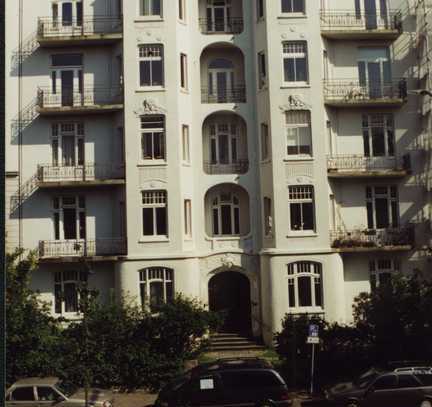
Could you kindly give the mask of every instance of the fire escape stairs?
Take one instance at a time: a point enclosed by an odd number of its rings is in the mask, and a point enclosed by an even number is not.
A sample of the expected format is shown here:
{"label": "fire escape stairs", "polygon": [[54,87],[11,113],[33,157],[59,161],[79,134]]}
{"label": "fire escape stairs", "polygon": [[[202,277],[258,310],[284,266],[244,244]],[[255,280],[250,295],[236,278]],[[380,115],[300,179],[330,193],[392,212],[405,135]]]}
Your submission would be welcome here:
{"label": "fire escape stairs", "polygon": [[12,60],[11,69],[14,70],[18,69],[25,61],[28,58],[39,48],[39,43],[37,37],[37,30],[28,35],[21,43],[19,47],[12,52]]}
{"label": "fire escape stairs", "polygon": [[10,213],[15,212],[22,204],[26,200],[35,192],[39,185],[39,171],[35,174],[22,185],[20,187],[10,198]]}

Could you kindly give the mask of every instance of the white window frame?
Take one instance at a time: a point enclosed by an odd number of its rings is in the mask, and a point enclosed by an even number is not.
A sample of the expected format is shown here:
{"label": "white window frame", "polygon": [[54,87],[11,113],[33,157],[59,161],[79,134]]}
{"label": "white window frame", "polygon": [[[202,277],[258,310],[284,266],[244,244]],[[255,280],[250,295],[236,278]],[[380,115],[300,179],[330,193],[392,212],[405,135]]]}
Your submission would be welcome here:
{"label": "white window frame", "polygon": [[[80,297],[80,285],[84,283],[87,279],[86,273],[84,272],[73,270],[64,270],[62,271],[56,271],[54,274],[54,295],[53,310],[54,314],[59,315],[79,315],[80,313],[79,307]],[[66,311],[65,288],[67,284],[75,284],[76,302],[76,309],[70,311]],[[58,312],[57,307],[57,301],[61,302],[60,303],[60,312]],[[74,272],[76,278],[70,278]]]}
{"label": "white window frame", "polygon": [[183,22],[186,22],[187,19],[186,0],[178,0],[178,4],[179,10],[178,9],[179,15],[179,20]]}
{"label": "white window frame", "polygon": [[[141,161],[144,163],[165,163],[167,159],[166,156],[166,124],[164,115],[144,115],[140,117],[141,145]],[[151,136],[151,142],[152,148],[151,157],[144,154],[144,139],[150,134]],[[163,157],[155,158],[155,136],[160,138],[159,142],[161,146],[161,150],[163,151]],[[151,119],[154,118],[155,125],[153,128],[149,127],[143,127],[143,123],[147,123],[151,123],[150,120],[146,122],[145,119]]]}
{"label": "white window frame", "polygon": [[[76,220],[75,218],[76,226],[76,238],[67,240],[85,240],[87,232],[86,217],[86,201],[85,196],[81,195],[79,196],[58,196],[53,198],[52,203],[52,214],[53,232],[54,240],[59,241],[66,240],[64,236],[64,209],[75,209],[76,213]],[[84,226],[84,237],[80,237],[80,214],[84,214],[85,225]],[[75,203],[65,203],[65,200],[71,200],[73,199]],[[56,229],[58,227],[59,236],[56,240]],[[58,218],[58,225],[56,225],[56,214]]]}
{"label": "white window frame", "polygon": [[268,161],[270,158],[270,142],[269,131],[269,127],[267,123],[261,123],[261,153],[261,161]]}
{"label": "white window frame", "polygon": [[[316,228],[315,200],[315,189],[313,185],[290,185],[288,188],[288,193],[290,234],[299,234],[306,235],[315,234]],[[291,223],[291,213],[293,204],[300,204],[301,211],[302,229],[294,229]],[[312,204],[313,224],[313,229],[303,229],[304,221],[303,204]]]}
{"label": "white window frame", "polygon": [[[163,89],[165,85],[165,75],[164,52],[164,44],[153,44],[140,44],[138,47],[138,87],[142,89]],[[162,61],[161,64],[161,85],[153,84],[152,76],[153,68],[153,64],[151,64],[150,75],[150,85],[141,85],[141,61]],[[153,53],[155,55],[148,55]]]}
{"label": "white window frame", "polygon": [[[51,3],[51,12],[53,24],[53,28],[56,29],[59,25],[62,27],[61,32],[65,34],[65,29],[66,27],[70,28],[70,32],[73,32],[74,28],[81,27],[84,22],[82,19],[81,24],[79,24],[77,5],[79,2],[83,8],[83,0],[56,0]],[[63,3],[72,3],[72,21],[71,25],[63,25]],[[54,6],[57,6],[57,16],[53,14]],[[84,11],[82,8],[82,17],[84,20]]]}
{"label": "white window frame", "polygon": [[[214,237],[227,237],[229,236],[236,237],[241,235],[240,203],[239,197],[235,193],[229,192],[221,193],[214,197],[212,201],[211,224],[212,222],[212,233]],[[222,206],[230,206],[230,217],[231,223],[230,225],[231,233],[227,234],[222,234],[222,227],[223,223],[222,218]],[[217,213],[217,232],[214,223],[214,216],[215,210]],[[238,231],[236,231],[236,217],[238,217]],[[229,194],[230,200],[221,198],[225,195],[228,196]]]}
{"label": "white window frame", "polygon": [[190,129],[189,125],[182,125],[182,160],[183,162],[188,164],[191,162],[190,153]]}
{"label": "white window frame", "polygon": [[[280,0],[281,8],[281,13],[282,15],[293,16],[304,16],[306,13],[306,5],[305,1],[307,0],[301,0],[303,4],[303,11],[295,11],[293,10],[294,6],[294,0]],[[283,2],[286,1],[290,4],[291,11],[283,11]]]}
{"label": "white window frame", "polygon": [[264,51],[262,51],[257,54],[258,56],[258,87],[259,89],[263,89],[267,84],[267,70],[266,59],[266,55]]}
{"label": "white window frame", "polygon": [[[287,265],[287,273],[286,277],[287,279],[288,299],[287,303],[288,307],[288,313],[322,313],[324,310],[324,291],[322,265],[321,263],[310,261],[297,261],[299,262],[294,262]],[[311,306],[301,306],[299,303],[300,299],[299,286],[299,278],[303,277],[310,278],[311,300]],[[319,289],[321,293],[321,305],[317,304],[316,292],[315,289],[317,284],[319,284]],[[294,291],[294,305],[290,305],[291,296],[290,292]]]}
{"label": "white window frame", "polygon": [[[282,57],[283,61],[282,66],[283,70],[282,75],[283,81],[286,86],[305,86],[309,85],[309,72],[308,49],[308,45],[306,41],[284,41],[282,44]],[[292,81],[287,81],[285,78],[285,59],[292,59],[296,60],[298,59],[305,59],[306,80],[297,80],[298,75],[297,72],[297,66],[294,62],[295,72],[295,76],[296,78]],[[294,48],[294,50],[288,48]]]}
{"label": "white window frame", "polygon": [[188,89],[188,68],[187,55],[184,53],[180,53],[180,76],[181,74],[180,81],[180,85],[181,89],[187,91]]}
{"label": "white window frame", "polygon": [[[141,195],[142,200],[141,207],[142,218],[141,227],[142,239],[161,239],[159,238],[168,239],[168,195],[166,190],[142,190]],[[144,209],[152,209],[153,215],[153,235],[148,235],[144,234]],[[158,229],[157,218],[157,208],[164,208],[165,210],[166,234],[159,233]]]}
{"label": "white window frame", "polygon": [[264,236],[268,237],[272,237],[273,235],[273,225],[272,202],[271,198],[267,197],[264,197],[263,200],[264,222]]}
{"label": "white window frame", "polygon": [[192,203],[191,199],[185,199],[184,202],[184,232],[185,236],[188,240],[192,238]]}
{"label": "white window frame", "polygon": [[[137,14],[139,17],[139,19],[147,20],[158,19],[162,19],[163,17],[163,0],[142,0],[138,0],[138,5]],[[159,1],[160,3],[160,13],[158,14],[150,14],[153,9],[153,4],[155,1]],[[144,5],[144,1],[148,1],[148,14],[145,14]]]}
{"label": "white window frame", "polygon": [[[51,136],[52,164],[55,167],[61,167],[65,166],[80,167],[85,165],[85,144],[84,123],[80,122],[60,122],[56,123],[53,123],[51,127],[52,131]],[[63,139],[65,137],[74,137],[74,156],[73,163],[67,163],[64,159],[63,148],[64,144]],[[82,153],[80,151],[80,144],[82,147]]]}
{"label": "white window frame", "polygon": [[[369,114],[362,114],[362,119],[363,141],[367,137],[369,152],[369,157],[394,157],[396,154],[395,147],[396,149],[395,139],[394,122],[394,118],[392,113],[378,113],[376,114],[373,113]],[[384,151],[384,155],[380,156],[373,154],[373,138],[372,129],[375,128],[382,128],[384,136],[384,143],[385,147]],[[390,149],[389,138],[392,137],[393,153],[394,154],[390,154]]]}
{"label": "white window frame", "polygon": [[[367,185],[366,188],[366,204],[367,219],[368,229],[375,230],[381,230],[395,227],[399,227],[400,221],[399,196],[398,191],[398,187],[395,185]],[[387,199],[388,213],[388,227],[384,228],[377,228],[377,220],[378,218],[376,208],[376,200],[382,198]],[[368,214],[368,204],[371,204],[373,219],[373,223],[372,228],[369,227]],[[392,225],[393,218],[392,217],[392,203],[396,203],[397,207],[396,214],[396,219],[397,225]],[[383,193],[377,193],[376,188],[385,188],[387,192]]]}
{"label": "white window frame", "polygon": [[382,258],[374,259],[369,261],[369,268],[371,289],[372,291],[379,287],[382,283],[381,278],[384,276],[388,276],[390,281],[394,275],[400,270],[400,265],[398,259]]}
{"label": "white window frame", "polygon": [[256,5],[257,21],[261,20],[265,18],[265,0],[256,0]]}
{"label": "white window frame", "polygon": [[[311,112],[308,110],[291,110],[285,112],[286,140],[287,145],[286,148],[286,159],[299,158],[313,158],[313,150],[311,122]],[[302,140],[301,129],[308,129],[308,139],[309,145],[301,144]],[[288,147],[292,147],[289,142],[295,138],[295,146],[298,150],[296,154],[289,154]],[[300,152],[300,147],[304,147],[308,145],[310,152],[308,153],[304,153]]]}
{"label": "white window frame", "polygon": [[[173,300],[175,296],[174,283],[174,270],[170,268],[164,267],[149,267],[139,271],[139,289],[142,308],[151,311],[151,306],[150,301],[151,295],[151,287],[152,283],[162,283],[163,287],[163,297],[162,299],[163,303]],[[172,289],[172,297],[168,299],[168,292],[167,288],[171,283]]]}
{"label": "white window frame", "polygon": [[[211,164],[220,166],[234,164],[239,162],[239,149],[240,145],[239,138],[239,125],[234,122],[217,122],[209,124],[210,141],[209,145],[210,151],[209,150]],[[227,136],[228,146],[228,162],[224,163],[220,163],[220,154],[221,150],[220,145],[220,136]],[[216,159],[213,163],[213,145],[215,148],[215,153]],[[233,143],[235,146],[236,157],[233,157],[234,153],[233,148]]]}

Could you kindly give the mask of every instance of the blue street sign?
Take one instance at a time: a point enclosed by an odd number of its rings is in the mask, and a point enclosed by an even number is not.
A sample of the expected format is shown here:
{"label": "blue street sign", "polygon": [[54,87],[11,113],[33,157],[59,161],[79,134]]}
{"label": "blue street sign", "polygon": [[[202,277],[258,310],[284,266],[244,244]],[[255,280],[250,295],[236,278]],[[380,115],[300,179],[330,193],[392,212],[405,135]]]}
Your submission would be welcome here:
{"label": "blue street sign", "polygon": [[314,324],[310,324],[312,325],[309,325],[309,337],[313,337],[318,338],[319,336],[319,326]]}

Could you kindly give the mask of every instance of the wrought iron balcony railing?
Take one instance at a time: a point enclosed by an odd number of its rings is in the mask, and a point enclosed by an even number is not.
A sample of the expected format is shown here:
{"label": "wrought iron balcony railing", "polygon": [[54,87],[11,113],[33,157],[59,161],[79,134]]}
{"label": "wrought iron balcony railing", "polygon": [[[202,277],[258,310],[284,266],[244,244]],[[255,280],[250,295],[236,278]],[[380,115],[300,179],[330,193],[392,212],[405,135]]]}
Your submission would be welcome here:
{"label": "wrought iron balcony railing", "polygon": [[69,257],[96,256],[109,256],[122,255],[126,254],[126,242],[125,238],[104,238],[100,239],[83,239],[61,240],[45,240],[39,242],[39,258],[45,258]]}
{"label": "wrought iron balcony railing", "polygon": [[415,240],[414,225],[409,225],[407,226],[398,228],[355,230],[345,230],[341,229],[332,231],[330,233],[331,247],[341,251],[370,250],[386,248],[394,249],[401,248],[408,249],[414,246]]}
{"label": "wrought iron balcony railing", "polygon": [[37,101],[37,106],[39,109],[50,108],[72,108],[76,107],[80,108],[84,107],[89,108],[96,108],[105,106],[122,105],[123,103],[123,89],[119,87],[105,87],[96,86],[92,87],[86,87],[82,89],[59,89],[58,91],[54,91],[50,88],[38,88]]}
{"label": "wrought iron balcony railing", "polygon": [[246,103],[246,89],[245,85],[237,85],[229,89],[215,89],[203,88],[201,89],[202,103]]}
{"label": "wrought iron balcony railing", "polygon": [[218,163],[214,163],[210,161],[204,161],[204,171],[208,174],[243,174],[247,172],[249,167],[249,162],[246,158],[232,163],[226,164]]}
{"label": "wrought iron balcony railing", "polygon": [[389,156],[367,157],[360,155],[343,155],[329,156],[327,159],[327,163],[329,172],[343,171],[346,172],[365,172],[372,171],[370,172],[383,171],[410,171],[411,167],[409,154],[407,154],[402,157]]}
{"label": "wrought iron balcony railing", "polygon": [[70,166],[64,165],[59,166],[51,165],[39,165],[37,174],[39,183],[62,182],[77,182],[96,181],[119,180],[124,179],[125,175],[125,170],[123,165],[105,164],[106,165],[87,163],[83,165]]}
{"label": "wrought iron balcony railing", "polygon": [[204,34],[239,34],[243,31],[244,27],[243,17],[232,17],[225,19],[217,19],[200,18],[199,21],[201,32]]}
{"label": "wrought iron balcony railing", "polygon": [[402,32],[402,15],[400,11],[391,11],[382,15],[377,13],[372,14],[361,12],[357,12],[353,10],[334,10],[330,11],[321,11],[320,15],[322,31],[346,31],[348,32],[366,30],[386,30]]}
{"label": "wrought iron balcony railing", "polygon": [[50,17],[42,17],[38,19],[38,30],[37,32],[39,40],[48,39],[71,37],[73,38],[77,37],[114,34],[122,34],[123,30],[123,25],[121,17],[99,16],[83,16],[83,18],[64,20],[66,19],[61,20]]}
{"label": "wrought iron balcony railing", "polygon": [[407,81],[403,78],[390,81],[373,81],[361,82],[357,79],[324,80],[324,97],[326,103],[359,104],[377,101],[381,103],[386,101],[395,102],[405,101],[407,97]]}

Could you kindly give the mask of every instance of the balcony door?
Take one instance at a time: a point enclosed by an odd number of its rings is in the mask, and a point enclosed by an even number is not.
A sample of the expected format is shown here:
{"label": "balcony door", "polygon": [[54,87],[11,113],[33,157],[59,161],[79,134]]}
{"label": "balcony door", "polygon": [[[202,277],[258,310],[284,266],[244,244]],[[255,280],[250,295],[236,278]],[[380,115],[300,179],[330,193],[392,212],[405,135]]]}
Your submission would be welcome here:
{"label": "balcony door", "polygon": [[[83,74],[81,69],[67,69],[53,70],[51,73],[51,93],[60,97],[55,98],[49,104],[54,104],[56,99],[61,106],[68,107],[81,104],[83,95]],[[60,89],[60,95],[58,93]]]}
{"label": "balcony door", "polygon": [[230,6],[226,4],[226,1],[222,0],[214,0],[208,5],[207,10],[207,32],[224,32],[228,31],[230,22],[231,14],[231,10]]}
{"label": "balcony door", "polygon": [[356,12],[357,19],[362,19],[362,15],[364,15],[364,21],[366,29],[371,30],[381,28],[388,28],[388,22],[389,20],[388,15],[387,0],[355,0],[355,4]]}
{"label": "balcony door", "polygon": [[[53,124],[52,147],[53,166],[74,167],[83,166],[85,161],[84,154],[85,147],[84,138],[84,127],[82,123],[58,123]],[[72,175],[75,176],[79,174],[75,173]],[[73,176],[70,174],[64,174],[67,175]]]}
{"label": "balcony door", "polygon": [[59,1],[52,4],[52,11],[53,23],[54,27],[58,28],[60,23],[62,33],[68,34],[72,33],[74,27],[82,27],[83,17],[83,9],[81,0],[75,0],[73,1],[70,0],[66,1]]}
{"label": "balcony door", "polygon": [[74,196],[66,196],[64,197],[54,198],[53,202],[54,206],[54,220],[55,240],[71,240],[86,239],[86,221],[85,202],[85,198],[81,196],[78,197]]}
{"label": "balcony door", "polygon": [[215,59],[209,66],[209,95],[211,100],[217,103],[225,103],[233,100],[234,80],[234,66],[231,61],[223,59]]}
{"label": "balcony door", "polygon": [[238,159],[238,142],[236,125],[232,124],[215,124],[210,126],[210,149],[211,165],[219,164],[224,165],[237,163]]}
{"label": "balcony door", "polygon": [[391,68],[388,48],[359,48],[359,59],[358,63],[359,79],[360,86],[367,92],[369,98],[379,98],[392,96],[391,93],[392,88],[391,83]]}

